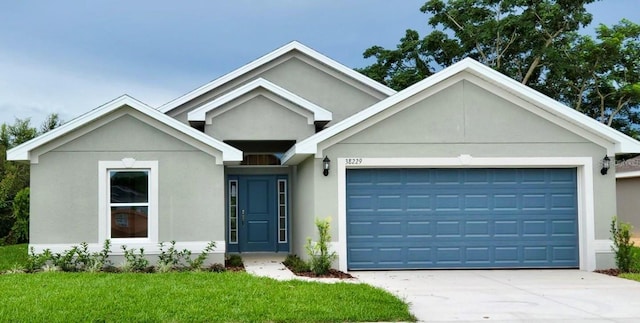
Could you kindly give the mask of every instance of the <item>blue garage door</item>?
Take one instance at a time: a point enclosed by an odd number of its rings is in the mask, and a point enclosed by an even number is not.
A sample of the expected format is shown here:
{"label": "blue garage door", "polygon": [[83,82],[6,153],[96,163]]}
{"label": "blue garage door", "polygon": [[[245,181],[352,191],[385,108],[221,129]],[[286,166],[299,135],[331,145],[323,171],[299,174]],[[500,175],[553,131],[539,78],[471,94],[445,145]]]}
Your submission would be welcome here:
{"label": "blue garage door", "polygon": [[578,241],[576,169],[347,169],[347,259],[349,269],[412,269],[435,268],[561,268],[578,266]]}

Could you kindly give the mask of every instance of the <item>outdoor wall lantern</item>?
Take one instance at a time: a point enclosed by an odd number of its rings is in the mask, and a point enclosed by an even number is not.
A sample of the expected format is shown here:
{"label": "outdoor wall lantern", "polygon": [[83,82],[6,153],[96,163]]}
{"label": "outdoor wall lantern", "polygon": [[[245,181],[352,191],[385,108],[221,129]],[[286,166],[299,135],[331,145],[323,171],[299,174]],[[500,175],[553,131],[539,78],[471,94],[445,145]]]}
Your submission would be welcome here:
{"label": "outdoor wall lantern", "polygon": [[602,165],[601,172],[602,175],[606,175],[610,167],[610,159],[606,154],[602,161]]}
{"label": "outdoor wall lantern", "polygon": [[323,160],[323,174],[324,176],[328,176],[330,167],[330,160],[326,155]]}

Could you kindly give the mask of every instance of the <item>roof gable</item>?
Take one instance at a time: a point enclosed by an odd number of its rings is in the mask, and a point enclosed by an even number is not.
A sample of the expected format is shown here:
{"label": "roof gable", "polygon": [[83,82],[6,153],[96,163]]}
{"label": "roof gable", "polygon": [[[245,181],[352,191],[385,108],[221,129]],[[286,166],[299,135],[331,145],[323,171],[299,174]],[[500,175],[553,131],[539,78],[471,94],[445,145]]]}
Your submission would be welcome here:
{"label": "roof gable", "polygon": [[316,121],[332,121],[332,113],[325,109],[297,95],[262,78],[259,78],[240,87],[188,113],[188,120],[191,122],[204,122],[206,118],[206,114],[219,108],[226,104],[255,90],[261,88],[286,100],[312,113],[314,118],[308,120],[308,124],[312,124]]}
{"label": "roof gable", "polygon": [[360,73],[335,61],[304,45],[296,41],[293,41],[227,74],[161,106],[157,109],[162,113],[166,113],[185,103],[190,101],[222,85],[250,72],[292,51],[298,51],[327,66],[379,92],[389,96],[395,94],[396,91],[367,77]]}
{"label": "roof gable", "polygon": [[128,107],[137,111],[148,117],[181,133],[198,142],[222,152],[223,159],[217,163],[241,161],[243,156],[242,151],[206,135],[174,119],[127,95],[124,95],[120,97],[84,114],[57,128],[20,145],[7,151],[7,160],[30,160],[37,163],[37,155],[31,155],[34,150],[47,144],[88,124],[110,113],[125,107]]}
{"label": "roof gable", "polygon": [[309,155],[320,153],[318,149],[318,144],[364,122],[374,116],[422,92],[439,86],[449,79],[457,75],[468,73],[516,96],[521,99],[534,105],[566,122],[571,124],[611,143],[614,147],[609,154],[640,152],[640,142],[552,99],[470,58],[467,58],[439,72],[356,114],[298,143],[287,152],[282,159],[283,163],[296,163]]}

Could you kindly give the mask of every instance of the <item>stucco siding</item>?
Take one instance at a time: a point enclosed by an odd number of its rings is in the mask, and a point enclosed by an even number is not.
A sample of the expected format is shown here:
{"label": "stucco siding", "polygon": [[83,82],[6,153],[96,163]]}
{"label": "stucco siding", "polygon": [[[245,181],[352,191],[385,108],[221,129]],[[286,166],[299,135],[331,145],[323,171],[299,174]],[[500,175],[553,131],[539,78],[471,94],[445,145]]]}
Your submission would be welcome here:
{"label": "stucco siding", "polygon": [[[473,158],[492,157],[508,158],[563,157],[573,157],[586,158],[592,160],[592,168],[584,171],[590,172],[593,179],[593,196],[585,196],[585,203],[593,205],[595,218],[594,233],[596,241],[609,239],[609,223],[616,210],[615,189],[615,177],[611,174],[604,176],[600,174],[601,161],[606,152],[605,148],[479,87],[468,81],[462,81],[420,100],[400,111],[389,108],[387,117],[366,127],[361,124],[353,127],[355,133],[345,132],[340,139],[332,138],[321,145],[322,156],[329,156],[334,162],[339,158],[359,157],[364,158],[456,158],[462,155],[469,155]],[[339,210],[336,189],[339,185],[337,171],[332,170],[328,177],[316,180],[315,194],[319,201],[315,211],[320,214],[337,214]],[[597,256],[599,268],[603,266],[611,253],[602,250]],[[321,159],[319,155],[315,159],[316,169],[320,169]]]}
{"label": "stucco siding", "polygon": [[263,78],[295,94],[328,110],[333,113],[333,124],[377,102],[387,96],[365,86],[318,63],[298,52],[293,52],[279,58],[192,100],[166,113],[184,123],[188,123],[187,114],[194,109],[234,89],[258,78]]}
{"label": "stucco siding", "polygon": [[586,139],[575,134],[511,103],[467,81],[461,81],[392,115],[384,120],[342,141],[348,143],[432,143],[436,144],[469,143],[588,143]]}
{"label": "stucco siding", "polygon": [[617,214],[620,222],[629,223],[633,225],[634,233],[637,237],[640,233],[640,177],[632,177],[630,178],[618,178],[616,182]]}
{"label": "stucco siding", "polygon": [[295,181],[293,188],[293,199],[295,203],[292,208],[291,220],[292,238],[291,251],[301,257],[306,258],[306,252],[304,248],[307,237],[312,237],[314,233],[314,219],[317,215],[315,209],[317,200],[314,195],[315,185],[314,158],[310,158],[296,166],[294,175]]}
{"label": "stucco siding", "polygon": [[224,241],[224,170],[222,165],[217,165],[215,157],[199,150],[131,116],[124,116],[40,156],[38,164],[32,164],[31,183],[33,189],[31,197],[31,244],[100,243],[98,237],[99,161],[119,161],[126,157],[142,161],[158,161],[159,200],[159,220],[158,229],[160,241]]}
{"label": "stucco siding", "polygon": [[315,126],[309,123],[305,114],[312,114],[308,112],[301,114],[290,109],[296,109],[300,110],[303,108],[297,106],[288,108],[281,104],[288,104],[284,102],[276,102],[264,93],[257,93],[257,95],[245,102],[235,105],[234,102],[228,103],[233,107],[227,108],[223,107],[219,109],[224,109],[222,113],[212,118],[207,117],[211,122],[205,125],[205,133],[220,140],[301,140],[315,133]]}

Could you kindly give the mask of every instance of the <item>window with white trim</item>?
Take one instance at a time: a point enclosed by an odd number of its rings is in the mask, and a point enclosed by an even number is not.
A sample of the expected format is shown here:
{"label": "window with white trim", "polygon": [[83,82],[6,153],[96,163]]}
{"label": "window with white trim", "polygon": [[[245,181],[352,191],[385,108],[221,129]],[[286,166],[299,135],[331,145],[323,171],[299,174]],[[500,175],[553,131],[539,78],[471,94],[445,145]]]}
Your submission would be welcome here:
{"label": "window with white trim", "polygon": [[109,170],[109,193],[110,229],[110,238],[114,239],[121,238],[148,238],[149,191],[149,176],[150,170],[146,169],[128,170]]}
{"label": "window with white trim", "polygon": [[284,179],[279,179],[278,182],[278,229],[278,243],[287,243],[287,181]]}
{"label": "window with white trim", "polygon": [[238,187],[238,180],[230,180],[228,185],[229,193],[228,211],[229,217],[229,243],[234,244],[238,244],[238,201],[237,197],[238,193],[237,191]]}
{"label": "window with white trim", "polygon": [[99,178],[100,206],[99,218],[100,223],[99,234],[99,240],[111,239],[115,242],[129,243],[144,242],[158,242],[158,210],[157,206],[158,192],[158,161],[137,161],[130,158],[126,158],[121,161],[99,161],[100,174]]}

